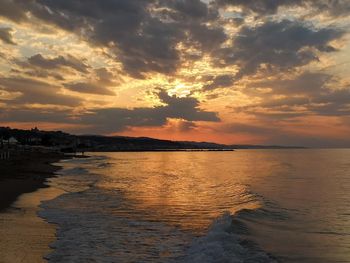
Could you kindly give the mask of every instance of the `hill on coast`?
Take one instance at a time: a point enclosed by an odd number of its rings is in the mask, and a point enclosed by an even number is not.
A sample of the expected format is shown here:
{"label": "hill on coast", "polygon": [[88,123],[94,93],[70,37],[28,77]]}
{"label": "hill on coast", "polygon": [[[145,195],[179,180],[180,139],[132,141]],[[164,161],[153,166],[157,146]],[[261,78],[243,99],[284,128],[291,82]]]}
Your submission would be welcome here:
{"label": "hill on coast", "polygon": [[0,142],[2,147],[8,143],[11,138],[16,140],[19,145],[27,145],[52,147],[56,147],[68,151],[80,150],[89,151],[139,151],[194,150],[224,150],[247,149],[273,149],[296,148],[301,148],[303,147],[287,146],[251,145],[230,145],[207,142],[183,141],[164,140],[145,137],[108,136],[94,135],[74,135],[59,131],[43,131],[36,128],[30,130],[14,129],[7,127],[0,127]]}

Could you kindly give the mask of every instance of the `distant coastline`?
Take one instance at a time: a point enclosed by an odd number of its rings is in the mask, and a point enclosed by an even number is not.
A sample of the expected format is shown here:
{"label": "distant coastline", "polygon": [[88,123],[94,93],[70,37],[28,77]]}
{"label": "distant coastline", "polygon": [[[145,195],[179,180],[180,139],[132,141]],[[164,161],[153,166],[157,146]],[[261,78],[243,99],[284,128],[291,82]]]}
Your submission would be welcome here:
{"label": "distant coastline", "polygon": [[177,141],[157,139],[145,137],[108,136],[92,135],[74,135],[58,131],[43,131],[36,128],[29,130],[12,129],[8,127],[0,127],[0,150],[8,146],[14,148],[35,148],[36,150],[57,152],[72,153],[78,152],[82,153],[87,152],[118,152],[171,151],[231,151],[239,149],[301,149],[305,147],[293,146],[265,145],[229,145],[210,142],[182,141]]}

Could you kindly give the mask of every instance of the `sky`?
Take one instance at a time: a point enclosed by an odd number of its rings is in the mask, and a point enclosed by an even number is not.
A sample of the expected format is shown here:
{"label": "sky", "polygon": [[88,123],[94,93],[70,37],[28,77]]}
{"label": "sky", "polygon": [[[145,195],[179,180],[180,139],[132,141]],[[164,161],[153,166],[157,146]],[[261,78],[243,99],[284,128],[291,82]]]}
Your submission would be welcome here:
{"label": "sky", "polygon": [[202,0],[0,0],[0,126],[57,130],[78,134],[94,134],[150,137],[175,140],[208,141],[230,144],[272,144],[317,147],[350,147],[350,1],[346,0]]}

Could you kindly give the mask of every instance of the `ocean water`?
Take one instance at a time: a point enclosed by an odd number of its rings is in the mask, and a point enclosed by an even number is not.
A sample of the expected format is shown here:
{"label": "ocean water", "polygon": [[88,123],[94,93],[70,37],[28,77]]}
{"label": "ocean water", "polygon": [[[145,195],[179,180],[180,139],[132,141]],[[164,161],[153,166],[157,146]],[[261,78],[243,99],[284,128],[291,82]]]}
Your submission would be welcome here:
{"label": "ocean water", "polygon": [[241,150],[233,152],[158,152],[126,153],[92,153],[90,158],[63,161],[59,177],[51,179],[51,186],[64,190],[65,194],[41,204],[40,216],[58,227],[57,240],[50,246],[55,250],[46,257],[51,262],[226,262],[350,262],[350,150],[299,149],[295,150]]}

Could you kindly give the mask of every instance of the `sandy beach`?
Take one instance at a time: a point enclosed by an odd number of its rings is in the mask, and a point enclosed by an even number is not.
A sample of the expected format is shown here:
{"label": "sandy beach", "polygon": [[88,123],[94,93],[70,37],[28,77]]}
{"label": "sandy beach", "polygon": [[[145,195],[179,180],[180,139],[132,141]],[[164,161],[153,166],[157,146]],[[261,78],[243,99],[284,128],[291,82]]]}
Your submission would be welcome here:
{"label": "sandy beach", "polygon": [[9,208],[14,201],[23,193],[29,193],[41,188],[48,187],[45,185],[47,178],[54,176],[54,173],[61,168],[52,164],[66,157],[62,154],[54,153],[43,153],[29,152],[27,153],[15,156],[9,161],[0,160],[0,191],[1,195],[0,204],[0,211],[2,211]]}
{"label": "sandy beach", "polygon": [[64,192],[53,187],[48,187],[46,188],[40,188],[34,192],[23,194],[13,203],[9,209],[4,210],[0,214],[0,263],[15,263],[26,262],[37,263],[46,262],[45,256],[51,252],[50,244],[56,240],[56,226],[48,223],[37,215],[40,208],[39,206],[42,201],[53,199]]}
{"label": "sandy beach", "polygon": [[56,230],[55,225],[49,224],[37,215],[41,201],[53,199],[64,191],[52,187],[48,187],[47,179],[54,176],[54,173],[61,168],[52,164],[65,157],[61,154],[53,153],[28,153],[15,156],[10,161],[0,161],[0,191],[1,195],[0,204],[0,263],[15,262],[46,262],[44,258],[51,250],[48,245],[56,240],[55,236]]}

